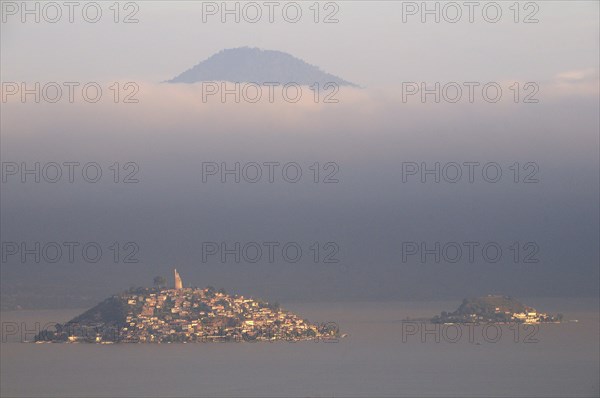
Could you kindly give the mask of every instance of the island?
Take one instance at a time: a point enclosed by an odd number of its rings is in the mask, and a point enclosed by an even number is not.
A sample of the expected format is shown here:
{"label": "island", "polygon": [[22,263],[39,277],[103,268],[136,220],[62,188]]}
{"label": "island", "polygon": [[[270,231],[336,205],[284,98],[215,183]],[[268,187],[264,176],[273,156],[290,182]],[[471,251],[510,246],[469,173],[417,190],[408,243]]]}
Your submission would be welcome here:
{"label": "island", "polygon": [[64,324],[58,324],[51,330],[44,330],[35,336],[35,342],[65,342],[76,343],[81,342],[106,344],[119,343],[170,343],[242,341],[288,341],[317,340],[337,341],[339,333],[336,323],[314,324],[290,312],[281,309],[277,303],[271,304],[262,300],[236,295],[229,295],[222,289],[217,290],[210,286],[203,289],[194,287],[184,288],[179,273],[174,269],[175,286],[171,288],[164,288],[164,278],[160,277],[155,278],[155,286],[151,288],[132,288],[125,292],[108,298],[94,307]]}
{"label": "island", "polygon": [[523,323],[527,324],[550,323],[556,323],[562,320],[562,313],[555,316],[540,312],[533,308],[524,305],[520,302],[510,296],[494,295],[488,295],[481,297],[464,299],[456,311],[450,313],[445,311],[431,319],[431,323],[454,324],[483,323]]}

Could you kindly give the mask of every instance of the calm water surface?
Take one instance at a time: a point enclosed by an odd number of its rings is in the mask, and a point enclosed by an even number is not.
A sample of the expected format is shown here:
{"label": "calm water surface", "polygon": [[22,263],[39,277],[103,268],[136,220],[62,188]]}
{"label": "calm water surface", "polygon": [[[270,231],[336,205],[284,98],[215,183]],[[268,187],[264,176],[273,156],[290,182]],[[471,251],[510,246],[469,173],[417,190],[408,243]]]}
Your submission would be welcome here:
{"label": "calm water surface", "polygon": [[[350,335],[336,343],[313,342],[168,344],[157,345],[141,344],[99,345],[81,344],[32,344],[9,342],[1,344],[0,392],[2,396],[43,397],[153,396],[162,397],[215,396],[354,396],[417,396],[440,397],[530,396],[534,397],[599,396],[599,320],[597,300],[523,299],[525,303],[547,312],[563,312],[566,318],[579,321],[543,325],[537,330],[516,330],[503,327],[499,337],[496,329],[473,328],[471,338],[467,327],[462,328],[462,337],[457,338],[456,329],[434,330],[422,336],[419,330],[424,326],[417,322],[412,325],[419,329],[414,335],[408,335],[406,323],[403,342],[403,319],[433,316],[443,310],[454,310],[460,302],[289,303],[283,306],[313,321],[338,323],[342,332]],[[81,310],[59,311],[22,311],[1,313],[2,322],[67,321]]]}

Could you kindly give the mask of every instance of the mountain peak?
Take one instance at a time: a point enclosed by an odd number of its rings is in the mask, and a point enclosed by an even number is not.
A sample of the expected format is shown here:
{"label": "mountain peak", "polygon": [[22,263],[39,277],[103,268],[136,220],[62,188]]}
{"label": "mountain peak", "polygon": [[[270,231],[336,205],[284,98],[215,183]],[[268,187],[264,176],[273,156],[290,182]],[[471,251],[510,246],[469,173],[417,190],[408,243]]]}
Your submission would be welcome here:
{"label": "mountain peak", "polygon": [[272,82],[281,84],[294,83],[311,86],[316,83],[323,85],[327,83],[334,83],[340,86],[356,86],[356,85],[338,77],[323,71],[319,68],[289,54],[281,51],[273,50],[265,50],[254,47],[241,47],[237,48],[224,49],[168,81],[168,83],[193,83],[205,81],[219,81],[242,82],[262,84]]}

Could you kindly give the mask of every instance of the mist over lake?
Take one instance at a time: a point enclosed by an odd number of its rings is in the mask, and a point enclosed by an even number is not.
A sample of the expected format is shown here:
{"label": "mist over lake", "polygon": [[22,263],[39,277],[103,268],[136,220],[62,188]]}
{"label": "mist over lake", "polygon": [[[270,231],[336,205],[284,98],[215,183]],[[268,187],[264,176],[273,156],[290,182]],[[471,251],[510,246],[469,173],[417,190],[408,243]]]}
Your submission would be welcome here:
{"label": "mist over lake", "polygon": [[600,196],[600,98],[599,3],[586,1],[468,2],[355,1],[279,2],[146,1],[61,3],[1,1],[0,136],[0,247],[0,395],[26,397],[105,397],[386,396],[393,397],[566,396],[599,396]]}

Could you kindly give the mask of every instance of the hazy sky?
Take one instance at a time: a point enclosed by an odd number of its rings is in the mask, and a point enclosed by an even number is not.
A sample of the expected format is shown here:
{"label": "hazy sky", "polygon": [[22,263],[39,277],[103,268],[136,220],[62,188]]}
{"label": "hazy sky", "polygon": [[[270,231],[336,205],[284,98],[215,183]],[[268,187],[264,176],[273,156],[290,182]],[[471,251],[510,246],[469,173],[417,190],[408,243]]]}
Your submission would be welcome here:
{"label": "hazy sky", "polygon": [[[4,81],[14,79],[81,79],[96,80],[129,78],[158,82],[170,78],[224,48],[247,46],[286,51],[329,72],[366,86],[384,86],[398,81],[430,79],[449,80],[479,79],[500,80],[516,79],[546,80],[568,71],[598,68],[598,1],[560,1],[536,2],[540,10],[521,9],[519,15],[521,21],[533,12],[539,23],[514,23],[514,13],[507,3],[502,3],[502,17],[498,23],[484,22],[482,6],[473,10],[474,23],[468,23],[468,8],[462,7],[462,19],[456,23],[445,22],[442,14],[441,22],[436,24],[430,15],[427,23],[420,23],[420,15],[406,15],[407,23],[402,23],[404,2],[378,1],[359,1],[337,2],[338,8],[334,15],[339,23],[313,23],[314,14],[308,2],[301,3],[303,12],[300,23],[286,23],[279,8],[274,10],[274,23],[268,23],[266,6],[261,7],[264,17],[257,23],[245,22],[243,18],[236,24],[230,15],[227,23],[220,23],[221,14],[206,16],[207,23],[203,23],[203,2],[176,2],[142,1],[136,3],[139,8],[135,15],[139,23],[113,23],[113,13],[105,3],[101,20],[97,24],[86,23],[75,10],[73,24],[68,23],[66,10],[58,23],[20,23],[19,14],[6,16],[7,22],[2,25],[2,77]],[[321,20],[335,9],[320,10]],[[121,10],[120,18],[135,10]],[[453,14],[448,9],[445,14],[450,18]],[[493,17],[492,9],[485,14]]]}
{"label": "hazy sky", "polygon": [[[402,4],[390,2],[339,2],[338,24],[313,24],[311,13],[299,23],[220,23],[217,16],[202,23],[202,6],[193,2],[139,2],[138,24],[114,24],[109,9],[101,23],[22,23],[12,15],[2,26],[2,82],[97,81],[104,85],[114,80],[135,82],[139,87],[138,104],[102,102],[20,103],[18,97],[2,104],[2,162],[99,162],[106,176],[99,182],[21,183],[17,176],[2,184],[2,242],[101,242],[105,255],[100,263],[22,263],[16,255],[2,265],[2,284],[6,284],[102,286],[105,295],[134,284],[148,284],[157,273],[168,275],[175,265],[187,283],[220,286],[273,299],[325,297],[335,299],[398,297],[459,297],[490,293],[545,296],[598,295],[598,203],[599,199],[598,118],[598,2],[538,2],[537,24],[513,23],[508,4],[502,3],[505,16],[498,24],[487,23],[476,13],[477,23],[421,23],[417,15],[402,23]],[[160,84],[221,50],[245,45],[284,51],[366,88],[341,90],[338,104],[313,103],[309,95],[297,103],[203,103],[198,86]],[[298,162],[307,177],[314,162],[338,164],[338,184],[313,183],[309,177],[294,185],[280,179],[273,184],[202,182],[202,162]],[[506,92],[500,103],[404,103],[400,90],[403,81],[447,82],[452,81],[498,82]],[[306,253],[300,262],[225,263],[202,260],[202,242],[269,242],[298,242]],[[500,262],[420,262],[417,255],[402,262],[402,242],[463,242],[497,242],[505,252]],[[436,164],[474,162],[499,164],[504,172],[502,182],[419,183],[419,177],[402,182],[402,162]],[[109,247],[113,241],[138,243],[139,264],[112,264]],[[511,103],[511,83],[536,82],[538,104]],[[316,240],[322,246],[331,241],[339,246],[338,264],[313,263],[311,246]],[[137,163],[139,184],[112,183],[111,164]],[[538,166],[537,183],[522,183],[528,162]],[[537,263],[522,263],[532,241],[539,250]],[[515,184],[510,166],[517,162],[521,172]],[[520,262],[512,261],[514,242],[520,246]]]}

